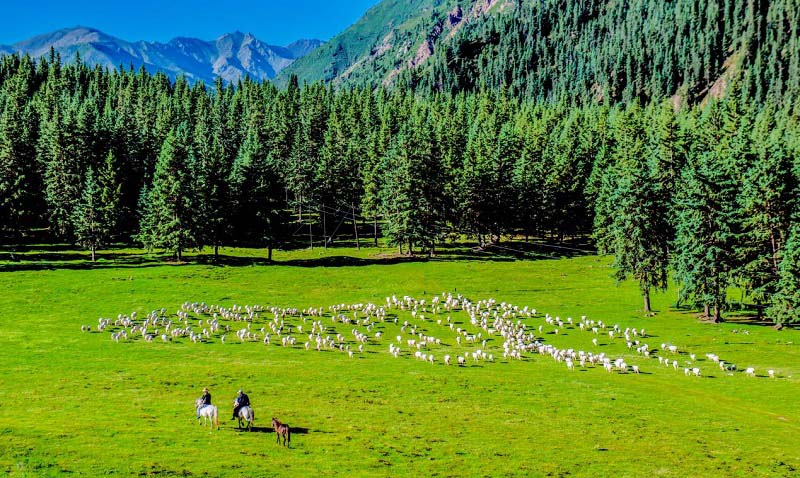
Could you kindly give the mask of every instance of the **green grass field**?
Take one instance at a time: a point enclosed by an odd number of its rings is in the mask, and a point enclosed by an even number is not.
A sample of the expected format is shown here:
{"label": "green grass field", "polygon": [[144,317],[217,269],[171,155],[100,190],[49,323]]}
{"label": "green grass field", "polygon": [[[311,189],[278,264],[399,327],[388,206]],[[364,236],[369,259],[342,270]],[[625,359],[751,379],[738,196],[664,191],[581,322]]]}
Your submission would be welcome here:
{"label": "green grass field", "polygon": [[[717,325],[700,322],[692,313],[671,310],[674,293],[655,295],[656,317],[644,318],[635,284],[614,285],[608,259],[591,256],[551,260],[513,260],[494,256],[446,255],[431,261],[394,261],[389,249],[277,252],[273,266],[258,260],[261,251],[226,250],[229,265],[169,264],[122,252],[87,268],[79,254],[40,248],[0,264],[0,406],[0,472],[8,476],[474,476],[753,477],[797,476],[800,465],[800,333],[734,321]],[[643,374],[608,373],[599,366],[571,371],[550,357],[526,352],[522,361],[503,359],[500,336],[484,337],[496,360],[445,366],[442,359],[482,347],[455,343],[456,332],[436,322],[450,314],[458,326],[477,333],[465,313],[426,314],[425,322],[406,311],[390,310],[387,321],[375,324],[363,353],[305,350],[309,320],[294,347],[282,347],[274,335],[269,346],[260,340],[241,343],[231,331],[223,345],[217,333],[200,344],[183,337],[171,341],[111,340],[111,330],[95,332],[98,318],[138,312],[140,321],[149,311],[165,307],[173,317],[185,301],[230,306],[234,304],[305,308],[371,302],[381,305],[390,294],[428,299],[443,292],[537,308],[538,316],[523,320],[531,331],[543,326],[542,340],[557,347],[603,353],[639,366]],[[623,340],[563,326],[557,336],[543,318],[545,313],[646,329],[651,349],[667,343],[679,346],[679,372],[628,350]],[[399,327],[406,321],[443,342],[427,351],[437,356],[434,365],[416,360]],[[256,412],[255,432],[238,432],[230,418],[230,405],[239,387],[248,391]],[[220,408],[221,430],[210,430],[195,423],[194,401],[207,385]],[[274,415],[295,428],[290,449],[277,445],[268,421]],[[326,335],[341,333],[354,349],[353,324],[334,323],[325,315]],[[738,373],[728,374],[704,357],[709,352],[738,365]],[[683,376],[692,352],[703,377]],[[402,333],[401,357],[389,355],[389,343]],[[251,327],[255,332],[273,317],[264,311]],[[286,317],[285,324],[303,324],[299,317]],[[757,377],[748,377],[741,371],[754,366]],[[81,333],[82,324],[90,324],[93,332]],[[767,378],[767,369],[774,369],[778,378]]]}

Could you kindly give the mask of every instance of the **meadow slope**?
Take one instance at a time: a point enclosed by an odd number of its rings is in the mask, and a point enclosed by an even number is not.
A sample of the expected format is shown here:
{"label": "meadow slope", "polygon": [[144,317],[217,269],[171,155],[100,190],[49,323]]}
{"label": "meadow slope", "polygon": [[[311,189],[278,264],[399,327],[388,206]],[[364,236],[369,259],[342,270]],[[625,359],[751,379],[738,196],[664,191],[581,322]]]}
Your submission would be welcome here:
{"label": "meadow slope", "polygon": [[[635,283],[613,284],[609,259],[594,256],[534,261],[509,260],[493,256],[459,259],[457,255],[418,263],[387,259],[374,249],[278,252],[273,266],[104,262],[83,268],[79,257],[38,255],[35,262],[0,263],[0,472],[10,476],[795,476],[800,467],[800,333],[738,322],[703,324],[691,312],[673,311],[674,293],[658,294],[652,298],[657,317],[643,317]],[[297,333],[297,346],[283,347],[279,343],[241,342],[230,332],[223,344],[218,334],[199,344],[186,339],[111,341],[109,331],[94,331],[98,318],[137,311],[140,317],[163,306],[172,315],[186,302],[305,308],[354,303],[385,303],[386,296],[409,296],[429,299],[443,292],[537,308],[537,317],[523,320],[532,330],[542,325],[541,341],[562,348],[602,352],[638,365],[643,373],[606,373],[600,366],[571,371],[548,356],[526,353],[521,361],[502,358],[501,338],[489,337],[485,349],[494,351],[495,361],[469,361],[466,367],[444,366],[442,356],[476,348],[455,342],[455,333],[444,326],[450,314],[457,326],[473,329],[465,313],[429,315],[423,323],[407,311],[389,311],[399,319],[375,324],[363,353],[305,350]],[[679,371],[626,349],[624,340],[545,323],[544,315],[587,319],[648,331],[645,341],[658,349],[661,343],[678,345]],[[415,360],[404,339],[409,335],[399,325],[408,320],[442,341],[434,365]],[[244,433],[235,430],[228,407],[239,387],[248,391],[256,410],[256,432]],[[207,385],[220,408],[221,431],[195,424],[193,402]],[[268,426],[271,415],[288,422],[295,430],[290,449],[278,446]],[[339,332],[352,344],[351,326],[323,319],[334,337]],[[740,371],[728,374],[704,357],[714,352]],[[682,371],[694,352],[703,377],[686,377]],[[399,359],[388,353],[396,335],[405,334]],[[744,367],[755,367],[757,377],[745,376]],[[234,255],[258,255],[253,251],[226,251]],[[93,332],[81,333],[81,324],[93,325]],[[767,378],[767,369],[775,369],[777,378]]]}

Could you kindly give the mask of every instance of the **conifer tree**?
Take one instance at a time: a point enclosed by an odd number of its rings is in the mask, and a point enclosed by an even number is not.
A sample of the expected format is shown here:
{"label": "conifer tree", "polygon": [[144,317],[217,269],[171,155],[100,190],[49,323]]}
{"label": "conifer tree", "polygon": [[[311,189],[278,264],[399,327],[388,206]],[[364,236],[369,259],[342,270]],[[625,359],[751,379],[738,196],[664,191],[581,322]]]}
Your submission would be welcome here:
{"label": "conifer tree", "polygon": [[782,256],[779,267],[779,279],[776,287],[776,291],[771,297],[771,302],[766,314],[777,324],[787,324],[800,322],[800,225],[795,224],[792,228],[782,252]]}
{"label": "conifer tree", "polygon": [[25,224],[25,218],[31,216],[36,203],[35,196],[38,169],[34,160],[34,152],[31,146],[35,138],[33,130],[34,126],[30,107],[27,103],[28,86],[26,76],[31,73],[23,70],[22,64],[19,71],[12,77],[6,81],[4,92],[0,94],[0,234],[6,232],[17,235]]}
{"label": "conifer tree", "polygon": [[238,155],[231,172],[230,180],[236,218],[237,236],[245,239],[247,243],[268,249],[268,259],[272,260],[273,250],[280,245],[285,234],[283,223],[285,219],[282,207],[284,187],[279,175],[279,168],[276,160],[267,153],[263,125],[258,121],[251,121]]}
{"label": "conifer tree", "polygon": [[722,320],[722,309],[727,305],[727,288],[733,283],[735,266],[734,248],[738,230],[735,202],[737,186],[735,179],[739,162],[729,139],[735,135],[736,115],[714,103],[706,115],[704,121],[700,123],[702,142],[698,142],[690,153],[680,181],[681,186],[676,193],[675,200],[676,216],[673,264],[675,278],[679,285],[681,300],[689,300],[704,309],[705,316],[712,317],[716,323]]}
{"label": "conifer tree", "polygon": [[45,119],[42,124],[39,146],[39,157],[44,167],[45,196],[50,214],[51,229],[57,238],[66,239],[72,237],[71,216],[80,197],[83,184],[83,177],[87,164],[87,151],[78,128],[76,113],[76,101],[63,101],[56,109],[51,117]]}
{"label": "conifer tree", "polygon": [[229,167],[222,144],[213,128],[210,108],[203,103],[199,110],[199,114],[193,137],[192,155],[198,189],[198,197],[197,214],[201,219],[203,225],[199,230],[200,234],[198,238],[201,244],[213,247],[215,262],[219,258],[219,249],[229,237],[230,227]]}
{"label": "conifer tree", "polygon": [[197,245],[196,203],[195,202],[196,181],[192,174],[189,147],[189,129],[185,122],[168,133],[158,158],[152,184],[146,197],[137,239],[149,250],[161,248],[170,253],[180,262],[183,258],[184,251]]}
{"label": "conifer tree", "polygon": [[117,221],[120,189],[115,178],[113,153],[109,152],[105,163],[97,178],[92,167],[87,172],[85,182],[81,197],[75,208],[72,218],[72,226],[77,244],[90,250],[92,262],[96,262],[96,250],[110,243]]}
{"label": "conifer tree", "polygon": [[660,197],[657,192],[659,186],[655,177],[655,165],[649,161],[646,146],[646,132],[642,123],[641,109],[634,107],[620,118],[617,128],[617,145],[614,152],[615,166],[608,172],[608,182],[614,181],[610,193],[604,199],[607,212],[605,218],[607,222],[604,228],[598,228],[597,243],[601,252],[613,254],[617,280],[623,280],[630,276],[638,282],[643,298],[645,313],[651,312],[650,293],[652,289],[663,290],[667,288],[668,268],[668,205],[659,201]]}
{"label": "conifer tree", "polygon": [[436,243],[444,230],[443,197],[440,185],[441,169],[438,159],[438,152],[434,140],[433,129],[428,112],[419,107],[414,110],[410,119],[398,136],[396,143],[386,158],[384,170],[384,186],[382,190],[382,211],[386,220],[385,233],[389,244],[398,246],[402,254],[403,245],[407,245],[408,254],[413,254],[413,245],[419,245],[426,249],[429,255],[433,255]]}
{"label": "conifer tree", "polygon": [[768,106],[759,116],[754,128],[750,128],[750,123],[744,123],[744,129],[737,134],[747,139],[746,168],[742,177],[742,186],[737,197],[738,212],[742,228],[736,247],[736,252],[740,262],[737,272],[745,288],[757,303],[759,316],[762,312],[762,305],[770,303],[771,295],[775,292],[779,278],[781,255],[791,225],[790,216],[795,200],[791,196],[797,185],[791,170],[791,163],[782,141],[785,130],[774,123],[774,110]]}

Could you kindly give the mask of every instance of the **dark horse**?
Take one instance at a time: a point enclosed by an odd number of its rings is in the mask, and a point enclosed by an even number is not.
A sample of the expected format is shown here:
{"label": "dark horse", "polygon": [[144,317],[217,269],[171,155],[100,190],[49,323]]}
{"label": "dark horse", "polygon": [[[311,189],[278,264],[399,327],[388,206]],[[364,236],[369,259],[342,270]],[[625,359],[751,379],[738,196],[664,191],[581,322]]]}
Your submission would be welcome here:
{"label": "dark horse", "polygon": [[276,435],[276,443],[280,443],[280,437],[283,436],[283,445],[288,447],[287,442],[290,444],[291,440],[291,436],[290,427],[273,417],[272,420],[272,425],[275,431]]}

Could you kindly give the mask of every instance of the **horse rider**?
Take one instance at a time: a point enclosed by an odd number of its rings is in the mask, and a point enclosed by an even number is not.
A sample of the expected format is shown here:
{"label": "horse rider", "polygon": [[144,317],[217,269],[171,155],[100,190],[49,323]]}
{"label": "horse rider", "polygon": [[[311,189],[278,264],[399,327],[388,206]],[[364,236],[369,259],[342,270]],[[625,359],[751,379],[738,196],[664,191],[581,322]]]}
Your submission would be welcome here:
{"label": "horse rider", "polygon": [[233,415],[232,419],[237,419],[238,415],[240,409],[245,406],[250,406],[250,401],[248,395],[246,394],[240,389],[237,393],[237,397],[235,399],[234,404]]}
{"label": "horse rider", "polygon": [[200,405],[197,409],[197,416],[199,419],[200,415],[200,409],[201,409],[206,406],[211,405],[211,395],[209,390],[206,386],[202,392],[203,392],[201,398],[202,401]]}

